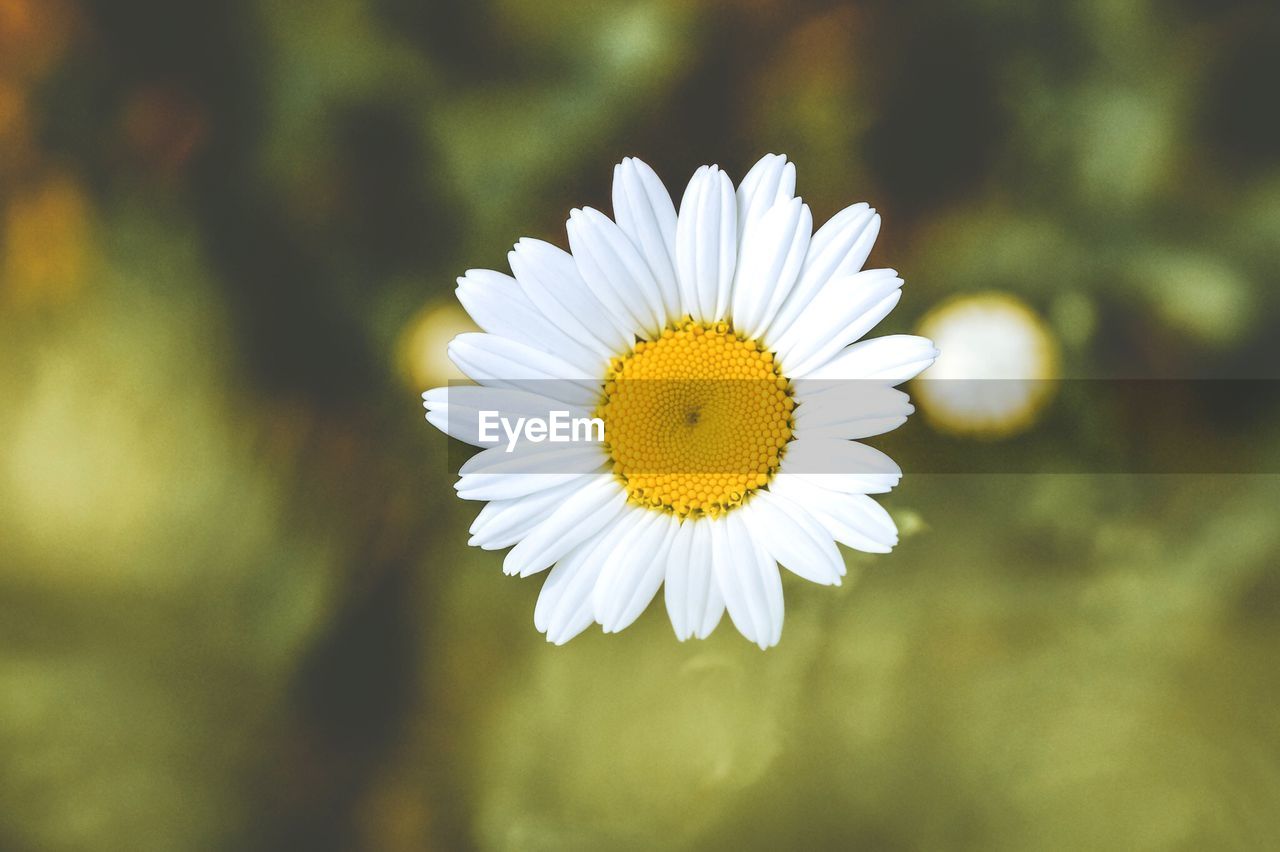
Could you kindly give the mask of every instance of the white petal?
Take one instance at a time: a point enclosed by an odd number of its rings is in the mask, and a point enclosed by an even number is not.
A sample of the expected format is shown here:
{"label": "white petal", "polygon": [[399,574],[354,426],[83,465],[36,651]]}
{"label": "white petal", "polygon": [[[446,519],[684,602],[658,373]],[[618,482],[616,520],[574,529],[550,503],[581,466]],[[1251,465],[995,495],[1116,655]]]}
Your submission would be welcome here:
{"label": "white petal", "polygon": [[879,216],[874,209],[864,202],[859,202],[841,210],[825,223],[815,234],[812,243],[812,268],[819,270],[828,270],[827,279],[860,271],[873,246],[880,227]]}
{"label": "white petal", "polygon": [[826,223],[814,234],[798,281],[777,314],[770,329],[771,336],[776,339],[786,331],[812,300],[832,279],[851,275],[861,270],[878,234],[880,227],[880,217],[864,202],[844,209]]}
{"label": "white petal", "polygon": [[803,477],[830,489],[850,493],[884,493],[895,487],[901,477],[901,470],[895,462],[881,451],[856,441],[821,439],[797,439],[787,445],[778,477],[789,476]]}
{"label": "white petal", "polygon": [[470,431],[467,430],[465,420],[461,419],[456,423],[451,420],[446,406],[434,409],[428,409],[425,417],[428,422],[442,432],[456,439],[475,446],[483,446],[477,435],[473,422]]}
{"label": "white petal", "polygon": [[470,500],[499,500],[515,498],[557,486],[582,476],[605,472],[606,455],[600,445],[545,444],[526,445],[524,449],[508,452],[505,447],[492,447],[472,457],[460,469],[461,477],[455,487],[460,498]]}
{"label": "white petal", "polygon": [[588,483],[570,497],[546,520],[535,528],[508,553],[504,561],[504,573],[526,576],[545,569],[562,557],[574,546],[589,538],[618,515],[626,501],[626,493],[611,475],[587,476]]}
{"label": "white petal", "polygon": [[535,627],[546,634],[549,641],[560,646],[580,633],[593,622],[592,597],[605,557],[620,538],[628,532],[637,518],[637,512],[624,510],[615,523],[574,547],[552,569],[541,590],[534,614]]}
{"label": "white petal", "polygon": [[525,497],[488,502],[477,516],[470,529],[472,536],[467,544],[487,550],[496,550],[511,546],[521,540],[536,526],[548,518],[564,501],[581,487],[577,482],[569,482]]}
{"label": "white petal", "polygon": [[[484,448],[493,448],[496,442],[492,439],[492,433],[481,436],[480,410],[464,406],[441,402],[437,403],[427,402],[426,420],[438,429],[453,438],[469,445]],[[498,409],[484,409],[488,411]]]}
{"label": "white petal", "polygon": [[705,166],[698,169],[685,191],[677,219],[676,262],[677,279],[684,311],[698,321],[713,321],[723,318],[728,307],[737,255],[736,201],[731,181],[717,166]]}
{"label": "white petal", "polygon": [[516,443],[514,450],[508,451],[506,445],[491,447],[473,455],[462,464],[459,470],[460,474],[510,473],[592,473],[609,458],[602,444],[581,442],[569,443],[532,443],[525,441]]}
{"label": "white petal", "polygon": [[691,521],[687,520],[679,525],[668,554],[665,584],[665,602],[667,611],[677,638],[682,641],[691,637],[706,638],[716,627],[724,611],[724,602],[714,575],[711,552],[710,520]]}
{"label": "white petal", "polygon": [[568,336],[601,355],[605,362],[618,353],[628,351],[634,341],[628,325],[615,318],[593,294],[581,277],[572,256],[557,247],[543,241],[525,238],[519,241],[507,256],[515,276],[532,303]]}
{"label": "white petal", "polygon": [[[578,545],[555,564],[548,573],[539,594],[534,611],[534,625],[540,632],[547,633],[552,623],[551,615],[564,603],[566,616],[576,608],[572,598],[589,599],[591,590],[594,586],[594,570],[586,570],[586,558],[591,551],[608,532],[604,532]],[[556,626],[560,628],[570,619],[563,616]],[[583,630],[591,623],[590,617],[581,626]]]}
{"label": "white petal", "polygon": [[588,477],[593,474],[569,473],[545,474],[474,474],[462,476],[455,486],[459,498],[467,500],[484,501],[514,499]]}
{"label": "white petal", "polygon": [[817,295],[787,332],[769,344],[779,357],[786,373],[793,379],[805,377],[809,370],[822,366],[839,351],[865,334],[890,312],[901,296],[902,281],[893,270],[870,270],[830,281]]}
{"label": "white petal", "polygon": [[766,154],[745,175],[737,190],[737,211],[738,237],[742,239],[749,224],[762,217],[770,208],[794,197],[796,178],[794,165],[788,162],[784,155]]}
{"label": "white petal", "polygon": [[649,517],[639,521],[631,534],[616,546],[611,557],[606,560],[594,592],[594,614],[606,633],[620,631],[633,623],[650,603],[664,579],[669,551],[679,524],[674,516],[647,511]]}
{"label": "white petal", "polygon": [[567,335],[549,319],[533,304],[515,279],[508,275],[488,270],[472,269],[457,280],[456,297],[480,328],[489,333],[513,339],[558,357],[589,373],[603,373],[607,360],[600,354]]}
{"label": "white petal", "polygon": [[[423,394],[428,421],[454,438],[475,446],[491,448],[505,441],[499,429],[495,440],[494,429],[489,429],[488,440],[482,440],[480,433],[480,412],[493,413],[513,421],[521,417],[548,418],[552,411],[565,411],[570,418],[589,417],[588,410],[523,390],[501,387],[459,385],[430,389]],[[537,386],[546,387],[557,383],[537,382]]]}
{"label": "white petal", "polygon": [[[456,384],[449,386],[429,389],[422,394],[425,406],[430,410],[441,404],[447,404],[457,408],[491,409],[512,416],[546,416],[549,408],[564,405],[558,401],[542,395],[523,390],[500,387],[490,387],[479,385]],[[586,413],[588,409],[581,407],[570,407],[576,413]]]}
{"label": "white petal", "polygon": [[933,363],[939,353],[928,338],[910,335],[890,335],[854,343],[840,351],[827,362],[809,373],[808,380],[880,380],[898,384],[913,378]]}
{"label": "white petal", "polygon": [[780,575],[774,560],[756,544],[739,511],[733,511],[710,523],[712,539],[712,557],[716,579],[723,594],[727,611],[740,633],[763,649],[776,644],[781,634],[783,618],[783,595]]}
{"label": "white petal", "polygon": [[784,494],[759,491],[741,511],[745,514],[745,525],[759,546],[766,550],[774,560],[802,578],[824,585],[838,585],[845,572],[844,562],[830,534],[810,513]]}
{"label": "white petal", "polygon": [[451,359],[464,373],[477,382],[490,386],[523,390],[587,409],[593,408],[599,400],[602,384],[601,378],[589,376],[566,361],[509,338],[479,333],[465,333],[457,336],[449,343],[448,352]]}
{"label": "white petal", "polygon": [[750,225],[745,233],[732,294],[732,316],[736,330],[754,339],[762,334],[796,281],[808,249],[812,226],[812,217],[808,207],[797,198],[791,198],[775,205]]}
{"label": "white petal", "polygon": [[867,495],[836,492],[814,484],[802,477],[776,477],[771,487],[778,494],[787,496],[806,509],[824,528],[829,535],[837,541],[857,550],[874,553],[889,553],[898,541],[896,526],[886,510]]}
{"label": "white petal", "polygon": [[636,158],[625,158],[620,165],[615,166],[613,188],[614,215],[618,225],[640,251],[659,287],[666,321],[677,319],[683,314],[675,271],[677,213],[669,193],[656,174],[648,165]]}
{"label": "white petal", "polygon": [[914,410],[907,395],[884,383],[870,380],[826,381],[805,379],[796,381],[795,438],[819,438],[858,439],[886,433],[903,424]]}
{"label": "white petal", "polygon": [[653,340],[659,334],[666,320],[666,311],[658,283],[637,248],[620,228],[600,211],[589,207],[571,212],[567,227],[574,258],[583,279],[603,304],[616,314],[629,318],[629,327]]}

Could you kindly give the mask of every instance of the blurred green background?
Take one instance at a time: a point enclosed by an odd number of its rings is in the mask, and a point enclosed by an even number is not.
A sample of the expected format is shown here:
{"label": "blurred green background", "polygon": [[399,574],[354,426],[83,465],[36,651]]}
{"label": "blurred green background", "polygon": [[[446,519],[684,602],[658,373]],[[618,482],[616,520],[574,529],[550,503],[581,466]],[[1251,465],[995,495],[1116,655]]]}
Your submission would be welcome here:
{"label": "blurred green background", "polygon": [[[763,654],[723,623],[710,641],[677,644],[659,602],[626,633],[549,647],[531,623],[539,583],[502,577],[499,556],[464,546],[477,506],[453,498],[444,438],[423,422],[418,392],[450,378],[443,343],[467,324],[452,300],[453,278],[469,267],[503,268],[511,242],[527,234],[565,245],[562,222],[571,206],[609,208],[611,166],[627,154],[645,158],[677,193],[698,164],[717,161],[736,177],[767,150],[790,154],[817,221],[860,199],[886,217],[872,264],[900,269],[908,291],[884,330],[909,332],[928,309],[959,293],[997,290],[1017,295],[1047,320],[1068,377],[1275,377],[1280,313],[1280,18],[1271,0],[868,2],[265,0],[0,0],[0,849],[268,849],[1280,849],[1280,476],[913,474],[912,438],[930,427],[915,417],[894,445],[905,481],[886,501],[905,537],[889,557],[847,556],[860,579],[834,591],[788,580],[783,643]],[[1261,455],[1280,460],[1278,419],[1242,401],[1229,421]],[[1126,428],[1112,411],[1085,411],[1079,420],[1103,435]],[[1222,417],[1200,423],[1211,457]],[[1000,444],[971,440],[958,451],[1000,453]]]}

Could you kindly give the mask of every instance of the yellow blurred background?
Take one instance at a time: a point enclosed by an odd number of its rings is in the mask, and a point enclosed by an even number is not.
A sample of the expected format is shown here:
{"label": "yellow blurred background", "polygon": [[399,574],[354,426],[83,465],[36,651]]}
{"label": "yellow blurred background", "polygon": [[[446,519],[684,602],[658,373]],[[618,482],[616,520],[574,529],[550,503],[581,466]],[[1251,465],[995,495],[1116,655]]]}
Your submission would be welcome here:
{"label": "yellow blurred background", "polygon": [[[1280,849],[1280,432],[1275,401],[1235,395],[1229,379],[1275,379],[1280,318],[1280,19],[1268,0],[875,2],[680,0],[227,0],[0,0],[0,849],[1055,849]],[[454,378],[443,344],[470,323],[452,299],[453,279],[469,267],[504,268],[507,249],[522,235],[564,244],[563,220],[572,206],[608,208],[612,165],[628,154],[646,159],[677,193],[698,164],[718,162],[736,177],[768,150],[789,154],[816,220],[866,199],[886,221],[870,264],[899,269],[907,294],[882,331],[936,327],[969,298],[1015,306],[1053,378],[1196,378],[1177,412],[1099,407],[1070,385],[993,431],[927,408],[894,438],[905,481],[885,502],[904,534],[891,556],[846,555],[859,580],[832,591],[789,582],[783,643],[763,654],[723,624],[709,641],[678,644],[658,606],[625,633],[549,647],[531,624],[538,583],[503,577],[498,556],[464,546],[477,506],[454,499],[445,440],[422,420],[419,391]],[[1198,470],[1213,471],[1221,439],[1250,446],[1257,473],[940,473],[919,447],[945,431],[948,451],[994,465],[1009,451],[1051,462],[1066,432],[1105,443],[1137,420],[1158,431],[1168,417],[1197,437]]]}

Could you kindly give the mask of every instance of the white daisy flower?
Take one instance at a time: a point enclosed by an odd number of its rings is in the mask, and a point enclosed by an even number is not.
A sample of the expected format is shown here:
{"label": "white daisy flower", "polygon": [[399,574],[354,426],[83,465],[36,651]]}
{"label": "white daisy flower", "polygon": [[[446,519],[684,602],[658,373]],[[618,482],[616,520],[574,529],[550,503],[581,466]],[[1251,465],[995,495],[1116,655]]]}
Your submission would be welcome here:
{"label": "white daisy flower", "polygon": [[[614,168],[614,220],[591,208],[571,211],[567,227],[571,254],[539,240],[522,239],[508,256],[513,275],[472,269],[458,280],[457,297],[484,332],[457,336],[448,347],[451,359],[478,386],[431,389],[424,394],[428,421],[457,439],[485,448],[464,464],[456,488],[461,498],[488,501],[471,527],[471,544],[487,549],[507,548],[504,572],[526,576],[550,569],[535,607],[534,625],[559,645],[595,623],[612,633],[631,625],[661,588],[677,638],[708,637],[726,610],[738,631],[764,649],[779,642],[785,613],[779,565],[816,584],[839,585],[846,568],[836,543],[867,552],[888,552],[898,541],[894,521],[868,494],[888,492],[902,476],[893,460],[857,440],[893,430],[913,411],[906,395],[893,388],[931,365],[938,352],[925,337],[896,335],[858,342],[898,303],[902,281],[892,269],[861,270],[880,228],[880,217],[866,203],[849,206],[813,233],[811,211],[795,194],[795,169],[783,156],[766,155],[736,188],[716,165],[697,169],[677,209],[653,169],[630,157]],[[588,427],[570,443],[544,442],[547,427],[518,429],[550,411]],[[496,442],[494,414],[508,431]]]}

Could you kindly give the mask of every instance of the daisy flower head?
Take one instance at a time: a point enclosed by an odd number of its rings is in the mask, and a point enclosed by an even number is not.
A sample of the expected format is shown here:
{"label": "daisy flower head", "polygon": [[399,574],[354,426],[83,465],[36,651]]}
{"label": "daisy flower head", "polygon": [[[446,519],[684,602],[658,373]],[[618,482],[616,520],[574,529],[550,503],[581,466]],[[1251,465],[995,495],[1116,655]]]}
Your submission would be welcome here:
{"label": "daisy flower head", "polygon": [[570,252],[532,238],[519,241],[508,255],[512,274],[473,269],[458,279],[457,297],[484,333],[461,334],[449,344],[449,357],[475,384],[426,391],[427,421],[463,442],[483,448],[462,465],[456,489],[461,498],[487,502],[471,527],[471,544],[490,550],[508,548],[503,571],[526,576],[549,570],[533,614],[536,627],[559,645],[597,622],[610,633],[631,625],[661,589],[677,638],[708,637],[727,611],[736,629],[763,649],[780,641],[784,612],[780,566],[818,584],[839,585],[846,568],[836,543],[867,552],[887,553],[897,542],[896,524],[870,494],[888,492],[902,475],[893,460],[858,440],[896,429],[914,409],[898,386],[930,365],[938,354],[928,339],[904,334],[861,340],[899,302],[903,281],[893,269],[862,269],[881,225],[878,213],[863,202],[842,210],[815,232],[809,207],[795,194],[795,168],[783,155],[762,157],[737,187],[716,165],[697,169],[677,208],[657,174],[631,157],[614,167],[612,219],[592,208],[571,211],[567,226]]}

